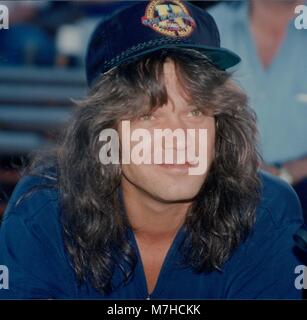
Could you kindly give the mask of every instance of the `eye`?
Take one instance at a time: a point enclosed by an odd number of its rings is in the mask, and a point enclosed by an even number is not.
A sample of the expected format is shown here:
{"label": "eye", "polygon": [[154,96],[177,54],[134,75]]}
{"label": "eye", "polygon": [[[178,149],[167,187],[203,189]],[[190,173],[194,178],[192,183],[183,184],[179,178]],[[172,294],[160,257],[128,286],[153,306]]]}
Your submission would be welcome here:
{"label": "eye", "polygon": [[189,112],[189,116],[194,117],[199,117],[203,115],[203,114],[199,109],[195,109]]}
{"label": "eye", "polygon": [[142,115],[139,119],[142,121],[149,121],[154,119],[154,116],[151,114],[146,114]]}

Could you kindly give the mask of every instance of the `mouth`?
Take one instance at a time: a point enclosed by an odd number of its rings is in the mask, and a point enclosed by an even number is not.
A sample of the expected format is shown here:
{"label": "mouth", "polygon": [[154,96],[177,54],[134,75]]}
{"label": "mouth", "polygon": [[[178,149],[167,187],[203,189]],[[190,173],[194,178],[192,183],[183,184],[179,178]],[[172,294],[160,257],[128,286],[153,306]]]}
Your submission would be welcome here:
{"label": "mouth", "polygon": [[187,173],[189,169],[190,168],[195,167],[195,165],[187,162],[183,164],[168,164],[162,163],[164,164],[158,164],[159,167],[163,169],[175,172],[182,173]]}

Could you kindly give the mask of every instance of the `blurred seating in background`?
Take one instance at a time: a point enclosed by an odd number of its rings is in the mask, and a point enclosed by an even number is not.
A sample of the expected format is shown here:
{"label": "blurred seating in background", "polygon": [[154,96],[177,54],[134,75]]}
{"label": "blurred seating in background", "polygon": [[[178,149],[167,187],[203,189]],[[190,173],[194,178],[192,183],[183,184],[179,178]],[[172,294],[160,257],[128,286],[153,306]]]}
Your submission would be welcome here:
{"label": "blurred seating in background", "polygon": [[18,167],[21,163],[21,158],[26,162],[29,154],[52,145],[55,138],[61,129],[70,118],[73,103],[71,99],[77,99],[85,96],[86,90],[84,71],[80,69],[39,68],[27,67],[3,67],[2,65],[0,75],[0,190],[3,192],[0,195],[0,214],[3,212],[6,202],[19,178]]}

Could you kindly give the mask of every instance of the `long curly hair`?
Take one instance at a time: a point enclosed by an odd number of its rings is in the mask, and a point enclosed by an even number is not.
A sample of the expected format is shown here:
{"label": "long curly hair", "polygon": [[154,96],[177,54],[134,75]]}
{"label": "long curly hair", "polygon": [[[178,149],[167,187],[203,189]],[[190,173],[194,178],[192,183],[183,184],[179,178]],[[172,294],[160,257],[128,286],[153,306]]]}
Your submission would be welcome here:
{"label": "long curly hair", "polygon": [[[88,279],[94,287],[103,294],[107,294],[115,290],[111,280],[115,265],[123,271],[125,282],[131,278],[136,262],[136,254],[126,236],[129,223],[119,200],[121,176],[120,165],[103,165],[99,160],[99,151],[102,146],[98,136],[102,130],[108,128],[117,128],[120,120],[133,119],[166,103],[168,98],[163,76],[163,64],[170,60],[174,62],[183,93],[201,110],[214,115],[216,123],[215,157],[204,183],[188,210],[184,225],[187,232],[181,248],[185,263],[198,272],[209,272],[221,269],[236,247],[246,239],[255,221],[255,213],[260,194],[260,181],[257,171],[260,159],[257,149],[257,135],[255,115],[248,105],[246,94],[233,82],[231,73],[218,69],[202,54],[195,50],[174,48],[161,50],[117,67],[100,76],[85,99],[76,102],[76,109],[73,119],[66,129],[64,137],[53,154],[57,175],[56,184],[61,196],[61,215],[65,245],[80,284]],[[35,161],[31,168],[33,173],[39,161]]]}

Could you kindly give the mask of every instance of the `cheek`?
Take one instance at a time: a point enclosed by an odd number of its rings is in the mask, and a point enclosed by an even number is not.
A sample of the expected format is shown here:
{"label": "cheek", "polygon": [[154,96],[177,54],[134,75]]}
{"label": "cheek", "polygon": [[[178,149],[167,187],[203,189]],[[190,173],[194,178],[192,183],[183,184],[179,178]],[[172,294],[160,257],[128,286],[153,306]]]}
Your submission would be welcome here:
{"label": "cheek", "polygon": [[209,131],[208,129],[208,154],[211,159],[214,158],[215,150],[215,146],[216,134],[215,125],[213,125],[212,128],[211,127]]}
{"label": "cheek", "polygon": [[130,165],[124,164],[126,165],[121,165],[122,176],[126,178],[129,181],[133,183],[136,183],[138,181],[138,177],[139,171],[134,168],[134,165],[128,164]]}
{"label": "cheek", "polygon": [[207,146],[207,150],[206,151],[208,156],[208,160],[212,160],[210,159],[214,158],[215,148],[216,133],[215,122],[214,118],[210,118],[210,120],[207,120],[205,124],[201,125],[203,126],[198,129],[204,129],[204,127],[207,131],[207,136],[206,140],[205,137],[200,138],[197,133],[196,143],[196,147],[195,145],[197,151],[201,151],[199,150],[203,145],[202,141],[203,142],[204,140]]}
{"label": "cheek", "polygon": [[125,164],[121,165],[121,168],[122,172],[126,177],[135,182],[139,180],[140,179],[144,179],[144,176],[149,175],[151,171],[149,167],[152,167],[149,165],[142,165],[134,164],[133,162],[129,164]]}
{"label": "cheek", "polygon": [[[158,186],[158,190],[162,188],[164,185],[168,185],[167,180],[168,177],[162,176],[161,178],[161,172],[157,171],[154,165],[140,165],[130,164],[128,165],[122,165],[122,175],[125,179],[123,180],[128,182],[138,188],[148,191],[149,193],[154,190]],[[163,185],[159,185],[161,182]]]}

